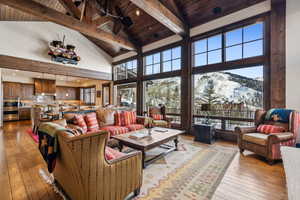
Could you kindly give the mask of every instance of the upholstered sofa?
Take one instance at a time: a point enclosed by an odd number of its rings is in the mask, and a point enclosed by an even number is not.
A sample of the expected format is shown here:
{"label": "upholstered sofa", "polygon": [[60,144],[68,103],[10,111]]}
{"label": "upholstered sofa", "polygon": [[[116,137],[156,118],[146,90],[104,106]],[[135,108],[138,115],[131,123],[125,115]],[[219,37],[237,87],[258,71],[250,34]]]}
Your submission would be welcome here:
{"label": "upholstered sofa", "polygon": [[54,175],[57,185],[61,186],[64,191],[70,199],[75,200],[108,200],[106,199],[122,200],[132,192],[136,195],[138,195],[142,184],[142,157],[141,152],[134,152],[109,161],[107,159],[105,155],[105,151],[108,135],[108,133],[104,131],[97,132],[76,136],[72,136],[64,131],[60,131],[57,133],[59,150],[56,161],[56,166],[54,171]]}
{"label": "upholstered sofa", "polygon": [[[87,128],[87,130],[82,132],[88,133],[99,130],[107,131],[110,136],[128,133],[129,132],[142,129],[150,126],[151,122],[151,118],[146,117],[142,116],[136,116],[136,112],[132,111],[116,111],[108,109],[102,109],[95,112],[85,114],[71,113],[64,115],[64,117],[67,121],[68,124],[72,124],[74,126],[78,126],[82,128],[82,124],[78,121],[82,121],[88,126],[95,126],[97,129],[91,129]],[[112,112],[113,114],[109,119],[105,119],[102,115],[108,114],[105,112]],[[90,120],[88,119],[92,114],[95,119],[96,116],[96,120],[94,119]],[[81,116],[81,120],[77,118]]]}
{"label": "upholstered sofa", "polygon": [[[266,158],[270,165],[276,160],[281,159],[280,146],[294,146],[297,135],[299,130],[300,116],[298,112],[294,111],[290,112],[289,116],[287,116],[288,120],[286,123],[274,120],[268,120],[266,116],[268,112],[264,110],[257,110],[255,113],[255,126],[242,128],[237,126],[235,130],[238,135],[238,144],[241,154],[245,150],[251,151]],[[269,133],[267,134],[259,131],[263,126],[259,125],[268,125],[268,127],[276,127],[283,130],[283,131]]]}

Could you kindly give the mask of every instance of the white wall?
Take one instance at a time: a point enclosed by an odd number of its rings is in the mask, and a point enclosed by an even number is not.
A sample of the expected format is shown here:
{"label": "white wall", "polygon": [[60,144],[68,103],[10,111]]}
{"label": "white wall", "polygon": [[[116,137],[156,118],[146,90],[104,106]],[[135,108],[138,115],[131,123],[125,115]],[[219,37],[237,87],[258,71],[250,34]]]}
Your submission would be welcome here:
{"label": "white wall", "polygon": [[300,40],[300,0],[287,0],[286,21],[286,104],[287,108],[295,109],[300,110],[300,86],[299,88],[300,82],[300,46],[299,48]]}
{"label": "white wall", "polygon": [[76,46],[76,53],[83,59],[76,65],[68,65],[70,66],[110,73],[111,73],[111,66],[112,58],[102,50],[78,32],[51,22],[14,22],[2,21],[0,24],[0,54],[24,58],[34,60],[58,64],[57,62],[52,62],[50,56],[47,55],[49,49],[48,44],[53,40],[62,40],[64,34],[65,35],[67,44],[72,44]]}

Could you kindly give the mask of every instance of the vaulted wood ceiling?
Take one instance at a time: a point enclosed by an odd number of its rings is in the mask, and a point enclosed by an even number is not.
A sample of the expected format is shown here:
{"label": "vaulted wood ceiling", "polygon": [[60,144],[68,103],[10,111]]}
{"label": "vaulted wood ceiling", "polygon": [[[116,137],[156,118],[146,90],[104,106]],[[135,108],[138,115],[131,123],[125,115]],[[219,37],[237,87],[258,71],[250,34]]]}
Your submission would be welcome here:
{"label": "vaulted wood ceiling", "polygon": [[[86,14],[93,20],[97,20],[100,29],[114,35],[115,34],[129,41],[137,48],[162,39],[175,34],[172,30],[156,18],[148,14],[146,10],[139,6],[137,2],[156,2],[160,3],[166,8],[189,28],[196,26],[217,18],[231,13],[255,4],[265,0],[114,0],[114,8],[119,7],[120,12],[125,16],[129,16],[134,24],[129,27],[126,27],[116,19],[111,17],[99,17],[96,13],[88,14],[88,12],[96,12],[94,8],[87,9]],[[43,21],[43,19],[21,11],[2,4],[0,4],[0,20],[5,21]],[[96,39],[86,35],[85,36],[113,57],[114,56],[130,51],[116,45]],[[73,0],[33,0],[64,14],[70,12],[62,2],[69,2]],[[139,17],[137,14],[137,10],[140,12]],[[118,13],[114,9],[114,14]],[[81,9],[82,5],[78,8]]]}

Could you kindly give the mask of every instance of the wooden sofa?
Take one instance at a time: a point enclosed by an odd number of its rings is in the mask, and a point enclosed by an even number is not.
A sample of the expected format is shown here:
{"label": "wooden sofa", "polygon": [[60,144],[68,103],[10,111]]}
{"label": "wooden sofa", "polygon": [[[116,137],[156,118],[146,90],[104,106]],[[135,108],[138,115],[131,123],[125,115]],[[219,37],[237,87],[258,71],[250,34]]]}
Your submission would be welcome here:
{"label": "wooden sofa", "polygon": [[115,200],[122,200],[132,192],[136,195],[138,195],[142,184],[142,157],[141,152],[136,152],[128,154],[120,158],[108,162],[105,157],[105,148],[107,141],[108,133],[103,131],[94,133],[77,136],[70,136],[61,130],[58,134],[59,153],[57,158],[56,165],[54,172],[54,176],[56,181],[63,189],[67,196],[73,200],[106,200],[110,199]]}

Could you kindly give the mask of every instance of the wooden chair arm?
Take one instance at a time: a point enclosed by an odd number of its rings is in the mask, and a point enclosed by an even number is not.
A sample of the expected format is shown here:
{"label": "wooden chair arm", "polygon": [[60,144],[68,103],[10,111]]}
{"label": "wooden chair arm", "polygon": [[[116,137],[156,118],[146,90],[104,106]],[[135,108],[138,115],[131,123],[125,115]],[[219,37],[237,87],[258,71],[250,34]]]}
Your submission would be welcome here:
{"label": "wooden chair arm", "polygon": [[256,132],[256,127],[236,127],[235,130],[235,132],[241,135],[244,134],[248,133],[252,133]]}
{"label": "wooden chair arm", "polygon": [[[136,152],[132,152],[125,155],[117,159],[115,159],[107,161],[110,165],[113,165],[118,163],[119,162],[126,161],[128,159],[135,157],[137,158],[138,162],[142,162],[141,159],[142,153],[139,151],[134,151]],[[140,156],[140,160],[139,158]]]}
{"label": "wooden chair arm", "polygon": [[[268,137],[268,144],[270,144],[270,145],[282,142],[292,140],[290,139],[294,139],[294,136],[290,134],[284,133],[278,133],[276,134],[270,134]],[[284,137],[279,137],[279,136],[283,136]]]}

